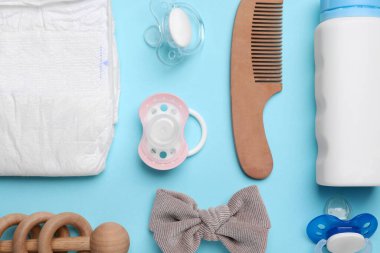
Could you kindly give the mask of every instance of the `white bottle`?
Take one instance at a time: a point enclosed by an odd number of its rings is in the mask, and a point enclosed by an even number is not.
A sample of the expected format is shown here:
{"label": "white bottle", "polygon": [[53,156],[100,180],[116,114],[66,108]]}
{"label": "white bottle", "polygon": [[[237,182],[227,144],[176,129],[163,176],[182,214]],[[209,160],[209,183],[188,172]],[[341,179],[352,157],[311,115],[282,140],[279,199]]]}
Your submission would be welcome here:
{"label": "white bottle", "polygon": [[319,149],[317,164],[317,183],[326,186],[380,186],[380,0],[321,0],[321,23],[318,27],[315,34],[316,92],[317,109],[316,130]]}

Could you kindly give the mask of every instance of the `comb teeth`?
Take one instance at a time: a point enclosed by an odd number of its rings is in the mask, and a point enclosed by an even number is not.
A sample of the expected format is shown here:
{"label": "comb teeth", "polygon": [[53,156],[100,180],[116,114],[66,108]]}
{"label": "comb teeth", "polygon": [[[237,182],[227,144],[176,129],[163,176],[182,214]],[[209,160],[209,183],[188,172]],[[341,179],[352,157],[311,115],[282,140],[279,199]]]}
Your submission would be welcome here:
{"label": "comb teeth", "polygon": [[251,46],[252,64],[255,83],[282,83],[282,23],[283,3],[264,2],[258,2],[255,4],[252,24],[251,39]]}

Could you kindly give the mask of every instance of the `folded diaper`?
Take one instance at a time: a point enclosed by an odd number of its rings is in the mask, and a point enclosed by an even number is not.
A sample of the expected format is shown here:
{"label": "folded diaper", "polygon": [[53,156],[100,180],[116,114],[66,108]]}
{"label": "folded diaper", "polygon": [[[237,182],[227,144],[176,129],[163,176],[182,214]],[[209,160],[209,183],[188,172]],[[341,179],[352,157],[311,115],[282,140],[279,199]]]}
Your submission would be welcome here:
{"label": "folded diaper", "polygon": [[113,30],[113,21],[111,11],[111,0],[0,0],[0,176],[75,176],[96,175],[105,168],[106,159],[113,139],[114,125],[117,120],[119,89],[118,62]]}

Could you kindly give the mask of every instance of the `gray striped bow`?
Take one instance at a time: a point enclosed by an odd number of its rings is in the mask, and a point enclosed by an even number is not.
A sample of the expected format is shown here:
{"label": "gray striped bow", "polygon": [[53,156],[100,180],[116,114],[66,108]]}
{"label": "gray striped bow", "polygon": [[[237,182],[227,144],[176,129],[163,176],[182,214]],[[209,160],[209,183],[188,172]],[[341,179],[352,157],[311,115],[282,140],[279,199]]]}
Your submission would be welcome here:
{"label": "gray striped bow", "polygon": [[231,199],[227,205],[207,210],[198,210],[197,205],[193,199],[183,194],[164,190],[158,190],[151,216],[150,228],[158,245],[164,253],[192,253],[196,252],[200,245],[202,239],[209,241],[221,241],[228,250],[232,253],[261,253],[265,252],[270,223],[265,207],[256,186],[252,186],[244,189],[235,194]]}

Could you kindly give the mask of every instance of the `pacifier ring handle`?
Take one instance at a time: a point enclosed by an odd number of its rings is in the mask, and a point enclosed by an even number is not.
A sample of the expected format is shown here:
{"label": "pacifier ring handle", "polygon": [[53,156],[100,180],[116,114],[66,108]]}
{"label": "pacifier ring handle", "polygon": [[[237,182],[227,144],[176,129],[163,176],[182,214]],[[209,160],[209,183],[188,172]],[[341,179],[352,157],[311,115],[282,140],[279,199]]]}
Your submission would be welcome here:
{"label": "pacifier ring handle", "polygon": [[366,241],[367,245],[366,243],[366,248],[364,249],[362,253],[372,253],[373,248],[372,245],[371,241],[367,238]]}
{"label": "pacifier ring handle", "polygon": [[327,242],[327,241],[323,239],[324,240],[319,241],[314,250],[314,253],[322,253],[324,252],[323,250],[325,246],[326,248]]}
{"label": "pacifier ring handle", "polygon": [[[314,250],[314,253],[321,253],[325,252],[323,250],[327,245],[327,241],[323,239],[324,240],[319,241]],[[372,253],[372,249],[373,249],[371,241],[367,238],[366,241],[366,246],[364,250],[360,251],[360,253]]]}
{"label": "pacifier ring handle", "polygon": [[144,35],[144,40],[148,46],[153,47],[151,48],[156,48],[160,45],[161,41],[161,34],[160,29],[158,26],[154,25],[152,25],[145,30]]}
{"label": "pacifier ring handle", "polygon": [[192,109],[189,109],[189,113],[193,118],[197,120],[200,126],[201,130],[201,138],[199,142],[196,147],[189,151],[188,156],[189,157],[190,157],[200,152],[201,150],[204,146],[206,142],[207,136],[208,135],[206,122],[205,121],[201,115],[196,111]]}

